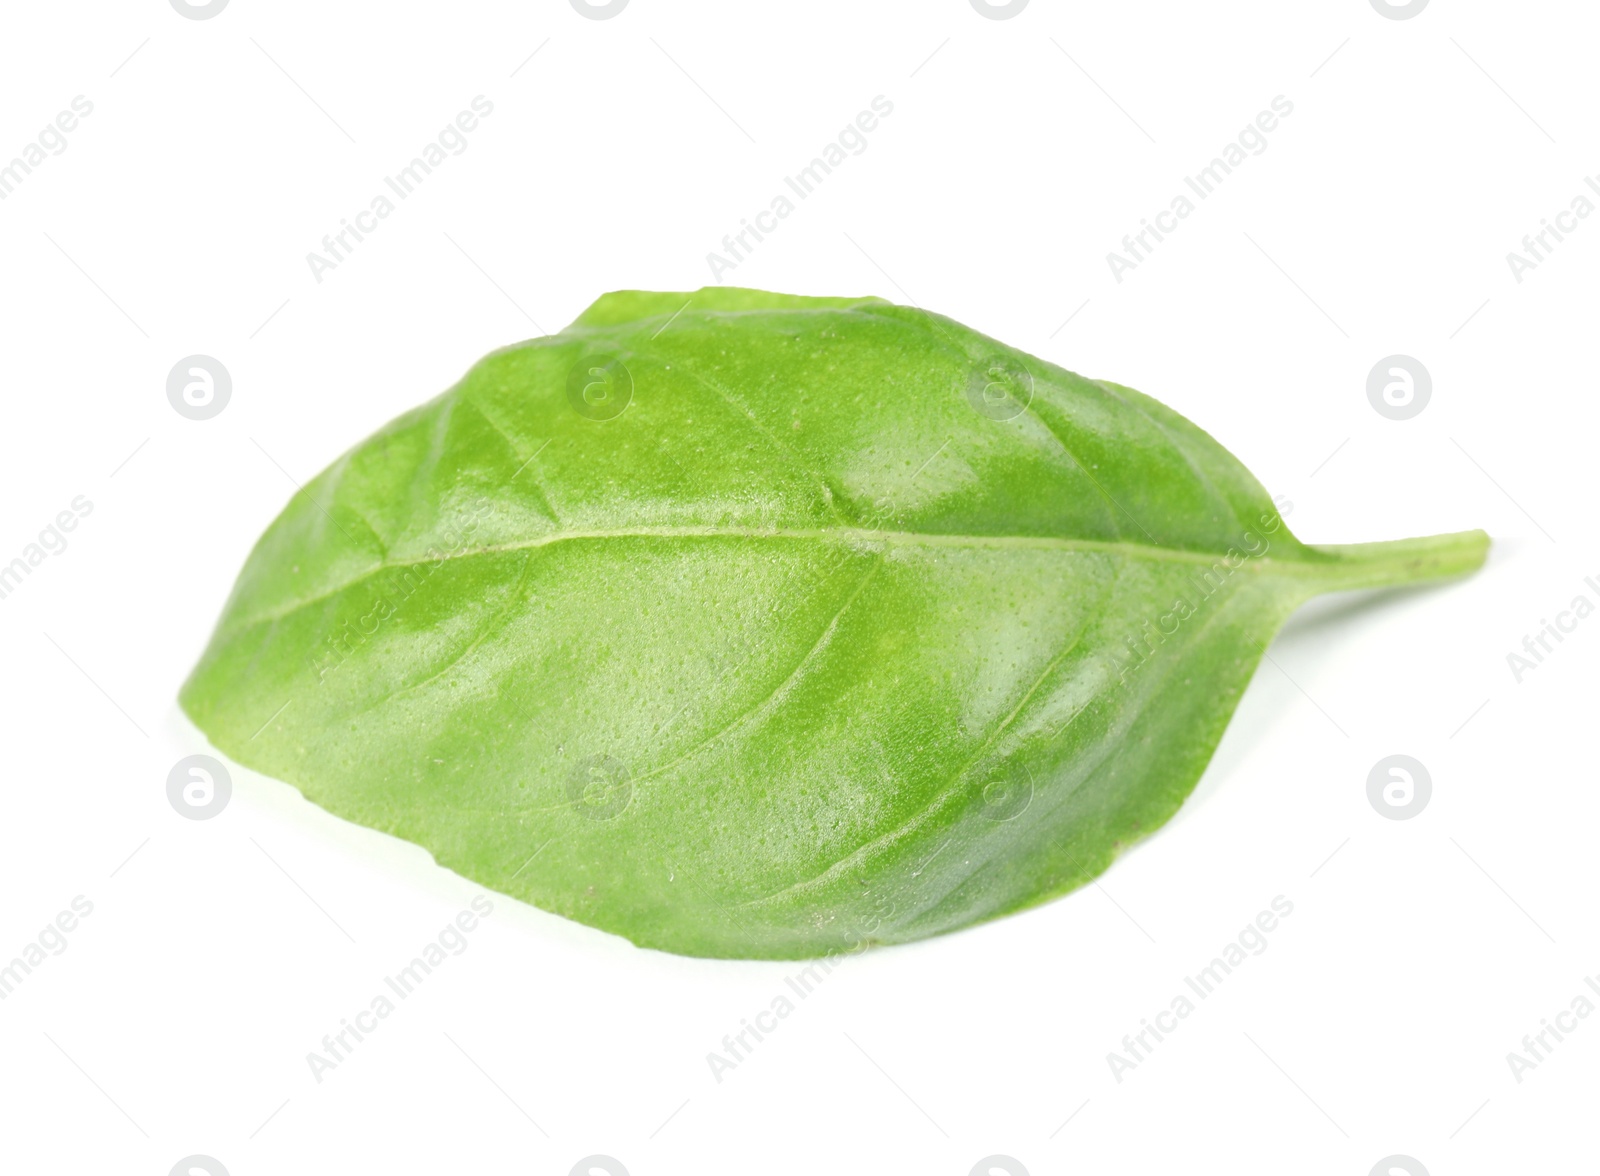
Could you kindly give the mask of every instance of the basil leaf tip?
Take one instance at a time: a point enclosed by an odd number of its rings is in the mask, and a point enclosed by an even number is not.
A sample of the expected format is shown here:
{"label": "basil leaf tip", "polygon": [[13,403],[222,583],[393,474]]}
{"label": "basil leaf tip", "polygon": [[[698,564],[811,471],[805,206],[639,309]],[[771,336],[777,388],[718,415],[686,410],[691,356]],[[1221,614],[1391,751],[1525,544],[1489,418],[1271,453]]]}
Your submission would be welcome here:
{"label": "basil leaf tip", "polygon": [[297,492],[255,546],[180,700],[216,749],[294,786],[331,813],[425,846],[440,864],[492,889],[653,948],[706,957],[800,958],[921,939],[1033,906],[1094,880],[1124,847],[1167,822],[1196,784],[1267,644],[1292,610],[1316,594],[1460,576],[1483,563],[1489,539],[1480,531],[1341,547],[1302,544],[1254,477],[1210,436],[1162,403],[1113,382],[1085,379],[937,315],[873,298],[814,298],[716,287],[688,294],[624,291],[603,296],[563,332],[491,353],[446,393],[384,426]]}

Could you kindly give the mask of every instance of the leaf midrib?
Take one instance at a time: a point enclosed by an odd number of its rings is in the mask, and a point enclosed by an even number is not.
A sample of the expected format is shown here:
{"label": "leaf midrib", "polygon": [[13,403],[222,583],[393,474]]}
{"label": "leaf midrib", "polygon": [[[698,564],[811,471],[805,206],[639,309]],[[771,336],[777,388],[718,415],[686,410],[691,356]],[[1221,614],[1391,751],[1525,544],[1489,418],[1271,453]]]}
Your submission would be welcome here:
{"label": "leaf midrib", "polygon": [[[948,534],[837,527],[809,528],[702,526],[625,527],[621,528],[556,531],[519,542],[483,546],[451,554],[427,553],[412,559],[387,560],[329,589],[229,627],[232,632],[275,621],[338,594],[386,570],[539,548],[563,542],[661,538],[713,538],[802,540],[844,543],[866,547],[883,544],[910,547],[982,548],[1004,550],[1083,551],[1161,562],[1186,563],[1197,566],[1215,566],[1226,558],[1226,553],[1160,547],[1133,542],[1068,538],[1049,536]],[[1271,570],[1293,575],[1318,574],[1326,569],[1320,562],[1297,559],[1286,560],[1254,555],[1229,573],[1248,569],[1257,574]]]}

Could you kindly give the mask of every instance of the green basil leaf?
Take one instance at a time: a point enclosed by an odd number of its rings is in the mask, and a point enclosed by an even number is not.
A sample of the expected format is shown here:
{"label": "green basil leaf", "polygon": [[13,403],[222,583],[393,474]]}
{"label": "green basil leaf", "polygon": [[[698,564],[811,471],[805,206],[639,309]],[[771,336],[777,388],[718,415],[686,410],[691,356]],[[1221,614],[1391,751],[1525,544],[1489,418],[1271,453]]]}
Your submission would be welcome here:
{"label": "green basil leaf", "polygon": [[872,299],[803,298],[724,288],[690,294],[607,294],[565,331],[490,354],[444,395],[396,420],[336,461],[292,500],[255,547],[180,701],[214,745],[241,763],[291,783],[327,811],[425,846],[440,864],[493,889],[649,946],[692,955],[794,958],[926,937],[1031,906],[1081,886],[1172,815],[1197,782],[1267,643],[1291,610],[1315,594],[1462,574],[1482,564],[1488,541],[1482,531],[1339,548],[1304,545],[1290,534],[1261,485],[1211,437],[1173,411],[1128,387],[1085,379],[933,314]]}

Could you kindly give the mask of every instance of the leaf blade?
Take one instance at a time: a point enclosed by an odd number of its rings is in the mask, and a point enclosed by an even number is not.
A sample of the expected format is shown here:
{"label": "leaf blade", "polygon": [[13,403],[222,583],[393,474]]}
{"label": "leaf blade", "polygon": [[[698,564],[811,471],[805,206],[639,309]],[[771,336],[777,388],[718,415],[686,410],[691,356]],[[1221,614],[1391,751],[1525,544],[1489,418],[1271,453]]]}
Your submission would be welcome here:
{"label": "leaf blade", "polygon": [[[491,354],[451,391],[392,423],[319,475],[261,538],[180,701],[221,751],[294,784],[329,811],[425,845],[442,865],[535,904],[656,947],[693,954],[795,958],[938,933],[1037,904],[1098,876],[1127,842],[1163,824],[1193,788],[1265,646],[1287,613],[1315,592],[1462,572],[1482,561],[1482,543],[1465,537],[1351,548],[1306,548],[1286,530],[1261,485],[1204,431],[1130,388],[1079,378],[938,317],[868,299],[806,300],[745,290],[607,295],[565,333]],[[571,396],[603,395],[604,417]]]}

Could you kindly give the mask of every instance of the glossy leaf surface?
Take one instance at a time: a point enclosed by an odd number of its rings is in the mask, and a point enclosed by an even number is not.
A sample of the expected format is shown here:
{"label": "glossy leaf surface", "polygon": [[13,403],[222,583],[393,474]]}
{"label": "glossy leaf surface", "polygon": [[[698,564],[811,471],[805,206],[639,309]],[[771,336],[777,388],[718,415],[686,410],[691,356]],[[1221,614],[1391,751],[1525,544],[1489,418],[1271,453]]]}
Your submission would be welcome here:
{"label": "glossy leaf surface", "polygon": [[1268,641],[1295,606],[1319,593],[1463,573],[1484,559],[1482,532],[1334,549],[1300,544],[1252,475],[1197,426],[1137,391],[1066,372],[938,316],[872,299],[820,299],[711,288],[692,295],[625,292],[604,296],[566,331],[490,354],[446,394],[394,421],[334,463],[297,495],[259,541],[180,700],[219,750],[292,784],[332,813],[423,845],[443,865],[491,888],[652,947],[696,955],[793,958],[926,937],[1030,906],[1084,884],[1173,814],[1198,780]]}

